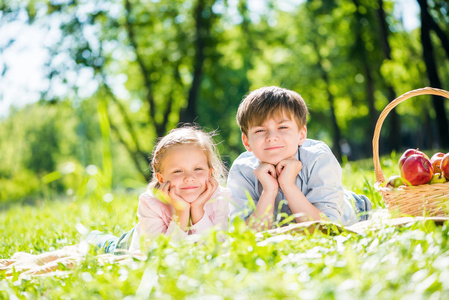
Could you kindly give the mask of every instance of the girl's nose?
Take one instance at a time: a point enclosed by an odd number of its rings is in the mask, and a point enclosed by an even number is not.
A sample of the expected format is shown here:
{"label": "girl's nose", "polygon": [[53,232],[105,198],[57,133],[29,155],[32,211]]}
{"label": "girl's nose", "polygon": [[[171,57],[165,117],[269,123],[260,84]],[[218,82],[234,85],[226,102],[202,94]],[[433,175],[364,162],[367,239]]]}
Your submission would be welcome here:
{"label": "girl's nose", "polygon": [[187,173],[184,178],[184,181],[187,182],[193,181],[195,180],[194,176],[190,173]]}

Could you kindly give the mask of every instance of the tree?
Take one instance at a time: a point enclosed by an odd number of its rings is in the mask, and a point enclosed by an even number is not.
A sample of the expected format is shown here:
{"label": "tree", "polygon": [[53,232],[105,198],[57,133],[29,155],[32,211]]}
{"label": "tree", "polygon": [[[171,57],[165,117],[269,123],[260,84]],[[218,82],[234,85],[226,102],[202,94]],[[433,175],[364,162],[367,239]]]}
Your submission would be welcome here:
{"label": "tree", "polygon": [[[137,1],[133,0],[67,1],[2,1],[2,23],[26,12],[29,23],[38,26],[48,26],[57,22],[61,36],[48,48],[51,54],[46,67],[47,75],[51,84],[42,95],[43,100],[53,102],[69,98],[75,107],[84,101],[106,101],[113,137],[125,147],[135,167],[148,180],[149,153],[156,139],[181,122],[196,122],[209,130],[219,129],[225,161],[229,162],[243,150],[235,118],[235,114],[240,101],[248,91],[266,85],[277,85],[297,91],[303,96],[310,108],[309,134],[311,138],[321,139],[330,144],[338,159],[345,154],[351,159],[369,156],[373,125],[381,105],[394,99],[396,93],[413,89],[424,84],[421,74],[425,68],[418,50],[421,46],[417,32],[405,32],[390,11],[395,2],[359,0],[309,1],[286,8],[284,2],[266,0],[263,12],[250,9],[250,2],[243,0],[235,2],[212,0]],[[415,137],[423,135],[412,121],[426,110],[420,105],[416,108],[406,102],[400,124],[392,111],[392,122],[387,130],[391,146],[395,149],[406,135]],[[442,25],[447,19],[443,12],[447,5],[443,0],[432,1],[428,22],[435,44],[435,56],[447,58],[447,29]],[[87,88],[77,81],[81,78],[90,78],[82,82],[95,83],[94,92],[86,93]],[[340,143],[345,140],[353,149],[352,154],[341,153]],[[51,86],[67,86],[66,93],[58,94]],[[440,67],[442,83],[448,75],[444,67]],[[7,62],[3,62],[2,73],[8,72]]]}
{"label": "tree", "polygon": [[180,118],[180,122],[189,123],[193,123],[198,116],[197,107],[201,82],[203,74],[203,68],[207,47],[213,48],[216,44],[211,36],[211,32],[215,17],[215,14],[212,9],[213,1],[198,0],[194,9],[195,27],[195,36],[194,40],[195,50],[195,55],[193,65],[193,80],[189,92],[187,102],[187,106],[181,113]]}
{"label": "tree", "polygon": [[[421,10],[421,41],[423,49],[423,55],[429,80],[432,87],[438,88],[442,88],[437,68],[434,57],[434,51],[430,33],[432,26],[432,19],[428,12],[427,0],[418,0]],[[445,99],[438,96],[432,96],[432,101],[435,112],[440,146],[445,148],[449,147],[449,125],[445,110]]]}
{"label": "tree", "polygon": [[[386,60],[391,60],[391,47],[389,41],[389,30],[386,21],[386,16],[383,3],[383,0],[378,0],[377,14],[380,26],[379,35],[383,53]],[[397,133],[401,132],[400,129],[400,121],[399,116],[396,110],[392,110],[390,113],[390,131],[389,140],[391,147],[394,151],[399,149],[399,145],[400,139],[397,138]],[[389,81],[385,81],[387,92],[387,96],[390,101],[392,101],[396,98],[396,94],[395,90],[393,86]]]}
{"label": "tree", "polygon": [[[58,20],[62,39],[51,49],[52,57],[67,53],[69,59],[58,64],[52,59],[48,64],[48,76],[52,83],[66,83],[67,87],[76,91],[81,89],[69,79],[73,69],[80,73],[84,70],[92,70],[92,79],[98,83],[97,98],[106,99],[111,122],[110,126],[120,142],[126,147],[136,167],[148,181],[149,176],[147,172],[149,160],[148,156],[155,137],[162,136],[179,122],[194,122],[198,116],[197,110],[203,73],[203,65],[208,55],[212,55],[216,46],[216,41],[213,36],[215,24],[219,17],[212,9],[215,0],[204,0],[157,2],[117,1],[100,1],[93,4],[82,2],[67,2],[59,3],[40,1],[25,3],[28,9],[29,21],[33,20],[36,11],[45,12],[47,20]],[[117,79],[119,77],[127,79],[123,84],[128,93],[118,92]],[[12,13],[23,8],[12,5],[3,10]],[[47,99],[58,98],[50,92],[42,96]],[[137,111],[131,111],[131,105],[138,106]]]}

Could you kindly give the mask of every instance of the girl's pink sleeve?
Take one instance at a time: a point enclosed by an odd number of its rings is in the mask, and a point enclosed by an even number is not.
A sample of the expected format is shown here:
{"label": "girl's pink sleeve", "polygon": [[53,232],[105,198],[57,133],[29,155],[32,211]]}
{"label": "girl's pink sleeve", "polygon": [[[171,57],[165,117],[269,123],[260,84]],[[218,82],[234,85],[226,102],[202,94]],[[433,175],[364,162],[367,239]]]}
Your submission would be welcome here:
{"label": "girl's pink sleeve", "polygon": [[153,237],[159,234],[172,235],[175,239],[187,236],[187,233],[182,230],[172,219],[172,213],[167,205],[162,203],[149,193],[147,192],[140,195],[139,200],[139,204],[137,214],[139,221],[141,231],[141,235],[146,236]]}
{"label": "girl's pink sleeve", "polygon": [[230,191],[219,186],[217,190],[214,194],[209,201],[205,204],[204,208],[205,212],[202,219],[195,224],[191,226],[191,234],[199,233],[203,232],[215,226],[216,226],[218,230],[227,230],[228,226],[229,206],[229,197],[231,197]]}

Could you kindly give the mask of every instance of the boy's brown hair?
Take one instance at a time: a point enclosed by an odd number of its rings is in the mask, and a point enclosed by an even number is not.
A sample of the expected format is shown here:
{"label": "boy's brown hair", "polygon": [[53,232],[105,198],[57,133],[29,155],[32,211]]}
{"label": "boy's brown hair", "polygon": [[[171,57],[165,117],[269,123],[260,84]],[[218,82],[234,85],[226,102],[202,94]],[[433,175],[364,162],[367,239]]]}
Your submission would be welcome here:
{"label": "boy's brown hair", "polygon": [[299,129],[306,125],[308,110],[305,102],[299,94],[291,90],[286,89],[274,86],[260,88],[249,93],[243,100],[239,106],[236,118],[242,133],[248,136],[248,131],[251,127],[261,125],[267,119],[283,113],[290,114],[295,120]]}

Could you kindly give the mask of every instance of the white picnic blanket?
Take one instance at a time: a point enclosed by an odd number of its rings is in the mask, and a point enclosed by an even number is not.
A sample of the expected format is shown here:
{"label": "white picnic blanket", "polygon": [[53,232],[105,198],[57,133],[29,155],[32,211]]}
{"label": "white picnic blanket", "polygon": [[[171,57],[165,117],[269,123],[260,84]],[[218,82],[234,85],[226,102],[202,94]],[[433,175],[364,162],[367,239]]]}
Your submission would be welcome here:
{"label": "white picnic blanket", "polygon": [[[30,279],[37,276],[51,276],[68,274],[73,269],[84,261],[87,252],[85,243],[75,245],[67,246],[61,249],[49,252],[45,252],[40,254],[31,254],[23,252],[18,252],[8,259],[0,259],[0,271],[6,271],[6,278],[11,278],[15,273],[19,273],[19,281],[23,279]],[[103,254],[95,256],[100,265],[110,263],[129,264],[133,259],[146,260],[144,256],[137,254],[126,253],[121,255],[111,254]]]}

